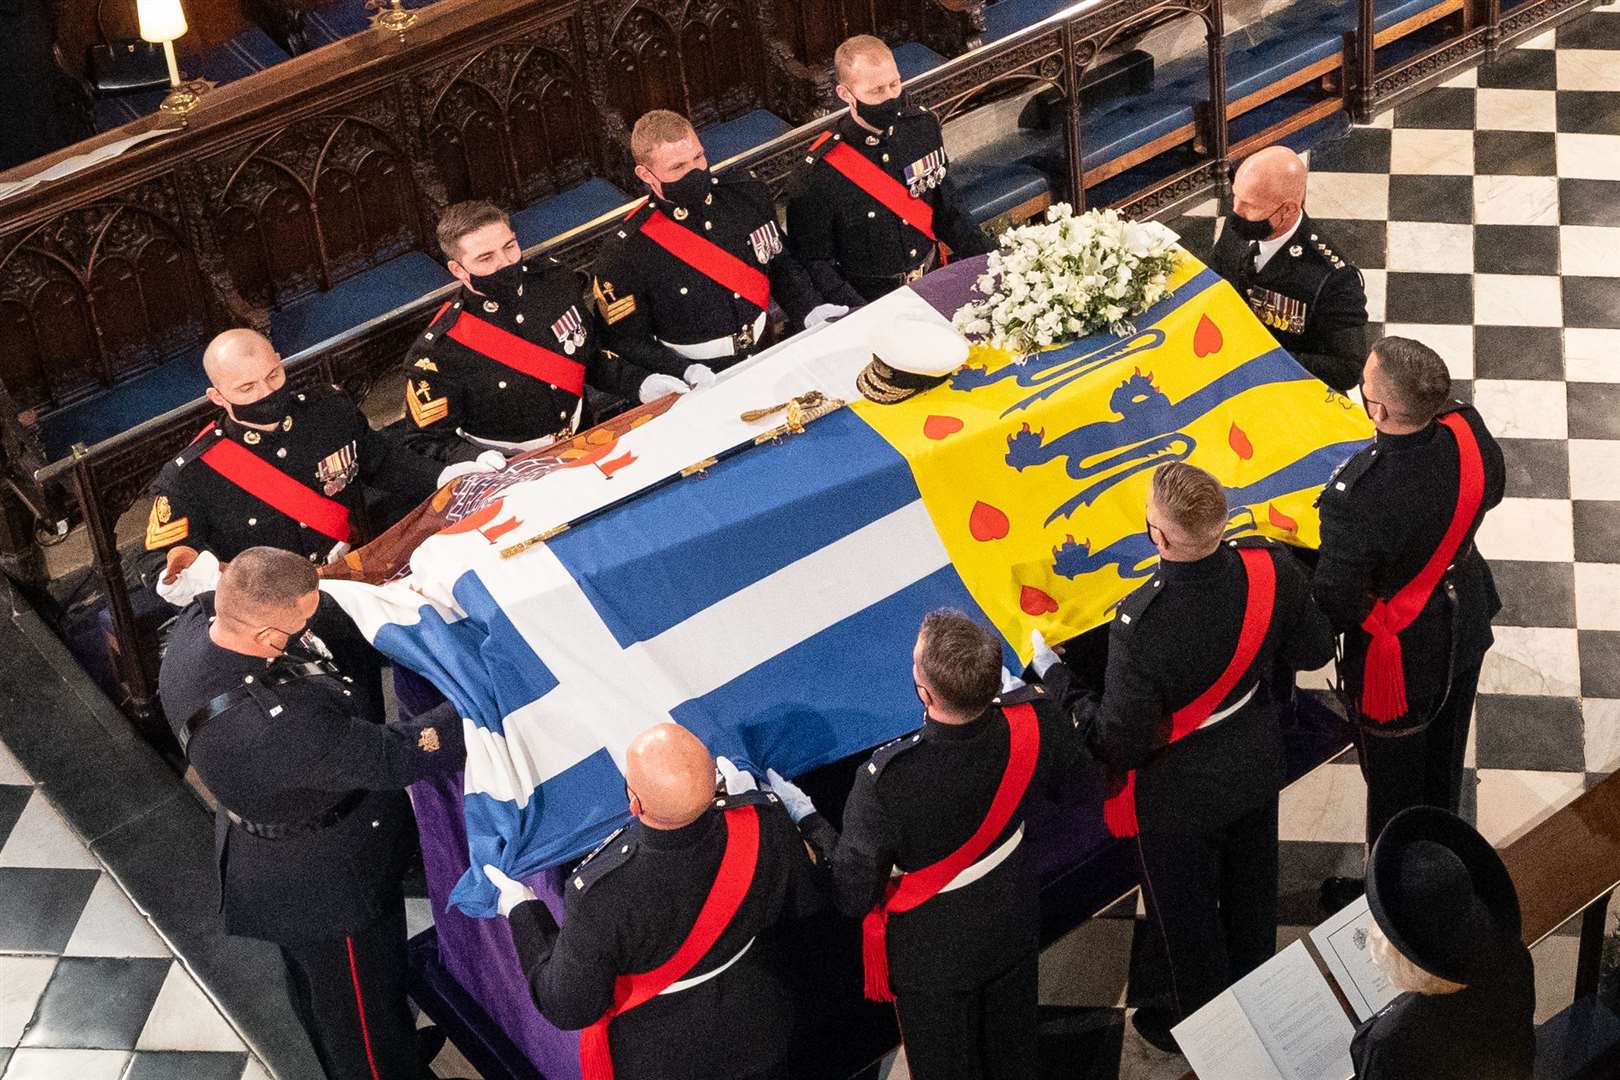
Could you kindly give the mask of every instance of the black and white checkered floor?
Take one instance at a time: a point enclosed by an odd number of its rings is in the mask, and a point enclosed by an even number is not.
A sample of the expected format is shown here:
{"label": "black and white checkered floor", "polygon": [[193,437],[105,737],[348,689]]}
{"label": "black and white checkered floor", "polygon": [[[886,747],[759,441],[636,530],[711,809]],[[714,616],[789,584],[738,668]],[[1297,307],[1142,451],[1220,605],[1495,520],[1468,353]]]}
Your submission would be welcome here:
{"label": "black and white checkered floor", "polygon": [[[1487,838],[1506,843],[1620,763],[1620,3],[1613,3],[1313,150],[1308,208],[1332,243],[1365,272],[1372,319],[1385,331],[1415,337],[1439,349],[1503,443],[1510,465],[1507,498],[1479,535],[1506,604],[1481,683],[1465,801]],[[269,1075],[232,1026],[10,754],[0,751],[0,1078],[251,1080]],[[1093,920],[1047,950],[1041,965],[1043,1044],[1052,1078],[1180,1078],[1186,1062],[1146,1046],[1123,1021],[1150,978],[1130,979],[1133,945],[1145,928],[1127,900],[1115,916]],[[1327,765],[1285,793],[1281,814],[1284,944],[1317,921],[1316,884],[1328,873],[1355,873],[1360,863],[1365,790],[1353,759]],[[1543,1016],[1568,1003],[1574,968],[1574,937],[1555,936],[1535,950]],[[1175,225],[1195,248],[1208,242],[1216,208],[1211,203]],[[434,1065],[441,1075],[474,1076],[451,1046]],[[902,1059],[884,1069],[891,1080],[906,1076]],[[432,917],[414,901],[413,925]]]}

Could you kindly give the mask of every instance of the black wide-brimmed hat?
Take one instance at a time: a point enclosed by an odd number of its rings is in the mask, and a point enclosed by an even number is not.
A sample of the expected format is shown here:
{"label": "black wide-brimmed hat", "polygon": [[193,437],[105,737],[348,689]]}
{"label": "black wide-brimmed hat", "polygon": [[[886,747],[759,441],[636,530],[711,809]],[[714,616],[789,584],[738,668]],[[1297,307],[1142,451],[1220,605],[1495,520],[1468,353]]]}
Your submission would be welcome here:
{"label": "black wide-brimmed hat", "polygon": [[1463,985],[1480,981],[1500,966],[1499,951],[1505,944],[1518,940],[1521,930],[1521,913],[1515,887],[1498,853],[1479,833],[1455,815],[1441,808],[1422,806],[1407,809],[1391,819],[1374,845],[1365,887],[1370,910],[1391,945],[1425,971]]}
{"label": "black wide-brimmed hat", "polygon": [[857,375],[856,386],[867,399],[880,404],[894,404],[941,384],[966,360],[968,349],[967,342],[948,325],[908,318],[897,318],[879,327],[873,334],[871,362]]}

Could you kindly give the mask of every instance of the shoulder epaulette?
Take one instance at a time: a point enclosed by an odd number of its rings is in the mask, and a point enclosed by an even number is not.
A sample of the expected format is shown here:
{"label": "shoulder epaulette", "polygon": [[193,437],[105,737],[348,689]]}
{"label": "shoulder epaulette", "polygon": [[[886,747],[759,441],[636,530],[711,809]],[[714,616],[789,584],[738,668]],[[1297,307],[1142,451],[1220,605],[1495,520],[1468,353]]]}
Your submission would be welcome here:
{"label": "shoulder epaulette", "polygon": [[205,429],[173,459],[168,463],[177,469],[184,467],[209,449],[215,439],[223,436],[223,428],[217,423]]}
{"label": "shoulder epaulette", "polygon": [[1377,460],[1377,445],[1373,443],[1355,453],[1332,472],[1324,489],[1324,494],[1328,491],[1343,492],[1349,490],[1367,471]]}
{"label": "shoulder epaulette", "polygon": [[767,790],[759,789],[735,794],[722,793],[713,800],[714,808],[722,811],[744,806],[772,806],[779,805],[779,797]]}
{"label": "shoulder epaulette", "polygon": [[1236,548],[1254,548],[1274,546],[1274,541],[1269,537],[1263,534],[1250,534],[1227,539],[1227,545]]}
{"label": "shoulder epaulette", "polygon": [[611,834],[584,858],[569,877],[568,886],[575,891],[582,892],[613,870],[625,865],[634,855],[638,846],[636,838],[627,834],[628,825]]}
{"label": "shoulder epaulette", "polygon": [[897,757],[920,743],[922,729],[890,741],[875,750],[865,767],[867,774],[875,781],[887,765]]}
{"label": "shoulder epaulette", "polygon": [[[463,301],[459,296],[445,302],[435,313],[424,331],[414,344],[413,351],[418,352],[429,349],[447,333],[460,317],[463,307]],[[424,357],[410,360],[411,365],[427,371],[437,371],[436,367],[431,359]]]}
{"label": "shoulder epaulette", "polygon": [[1346,264],[1342,258],[1322,239],[1319,233],[1311,232],[1309,236],[1310,246],[1336,270],[1345,268]]}
{"label": "shoulder epaulette", "polygon": [[1151,578],[1123,600],[1117,610],[1117,622],[1126,628],[1133,629],[1154,599],[1162,593],[1162,575],[1156,571]]}
{"label": "shoulder epaulette", "polygon": [[1044,686],[1037,684],[1026,684],[1009,691],[1005,692],[998,696],[997,703],[1002,706],[1012,705],[1029,702],[1048,700],[1048,695]]}
{"label": "shoulder epaulette", "polygon": [[631,235],[639,232],[643,224],[651,214],[654,208],[651,198],[645,197],[624,216],[614,235],[619,239],[626,239]]}
{"label": "shoulder epaulette", "polygon": [[844,140],[842,134],[834,130],[828,130],[819,135],[811,144],[804,160],[806,165],[815,166],[827,152]]}

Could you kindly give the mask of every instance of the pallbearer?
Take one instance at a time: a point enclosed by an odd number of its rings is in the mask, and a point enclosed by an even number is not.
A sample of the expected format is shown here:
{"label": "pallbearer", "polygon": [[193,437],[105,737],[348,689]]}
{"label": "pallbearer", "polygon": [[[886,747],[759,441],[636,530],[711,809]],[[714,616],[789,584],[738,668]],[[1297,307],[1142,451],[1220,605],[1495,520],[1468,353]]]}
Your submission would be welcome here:
{"label": "pallbearer", "polygon": [[1148,916],[1159,932],[1168,958],[1171,1005],[1140,1008],[1132,1018],[1139,1033],[1160,1049],[1175,1050],[1168,1029],[1269,958],[1275,949],[1278,882],[1278,793],[1284,773],[1280,733],[1269,675],[1279,664],[1294,670],[1318,668],[1332,656],[1332,631],[1311,600],[1308,578],[1287,549],[1261,538],[1223,541],[1228,512],[1225,492],[1213,475],[1179,461],[1156,469],[1146,512],[1146,529],[1161,558],[1158,572],[1120,605],[1111,631],[1103,694],[1078,704],[1085,743],[1112,770],[1111,794],[1104,806],[1105,823],[1114,836],[1135,837]]}
{"label": "pallbearer", "polygon": [[1036,1045],[1039,885],[1024,834],[1025,802],[1079,763],[1074,723],[1057,702],[1063,686],[1002,688],[1002,644],[998,634],[957,611],[938,610],[925,617],[912,657],[912,677],[925,712],[921,728],[881,748],[859,769],[844,811],[842,836],[815,809],[804,793],[771,770],[767,780],[811,842],[831,863],[838,908],[861,920],[867,997],[895,1002],[911,1075],[918,1080],[988,1077],[1031,1080],[1036,1076]]}
{"label": "pallbearer", "polygon": [[594,300],[605,327],[603,344],[640,368],[680,377],[693,386],[707,385],[715,373],[736,363],[761,347],[773,301],[786,313],[790,333],[844,311],[824,304],[798,260],[786,248],[769,192],[752,174],[734,170],[723,176],[712,173],[703,147],[687,118],[667,110],[652,110],[637,121],[630,137],[637,174],[650,193],[609,235],[594,268]]}
{"label": "pallbearer", "polygon": [[646,730],[631,743],[626,756],[626,789],[634,822],[610,837],[566,878],[563,925],[531,890],[489,865],[483,869],[500,890],[499,910],[509,917],[520,961],[539,1012],[561,1029],[581,1029],[582,1080],[765,1080],[781,1076],[794,1019],[787,988],[770,964],[772,926],[782,919],[811,912],[822,900],[805,846],[774,794],[759,791],[753,778],[719,758],[724,787],[717,794],[716,761],[692,733],[670,722]]}
{"label": "pallbearer", "polygon": [[789,240],[823,295],[836,303],[856,306],[916,279],[939,264],[945,251],[960,258],[989,252],[995,244],[971,218],[954,184],[938,118],[906,97],[891,50],[879,38],[859,34],[841,43],[835,54],[836,94],[849,108],[834,129],[815,142],[801,169],[798,188],[788,207]]}

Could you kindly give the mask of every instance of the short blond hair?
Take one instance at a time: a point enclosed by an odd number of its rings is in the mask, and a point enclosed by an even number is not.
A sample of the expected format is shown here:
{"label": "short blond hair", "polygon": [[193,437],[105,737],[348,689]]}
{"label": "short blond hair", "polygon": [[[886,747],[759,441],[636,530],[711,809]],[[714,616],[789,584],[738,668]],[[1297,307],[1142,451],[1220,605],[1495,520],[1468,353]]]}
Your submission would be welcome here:
{"label": "short blond hair", "polygon": [[695,134],[695,130],[687,118],[671,110],[655,109],[644,114],[636,122],[630,135],[630,146],[633,157],[638,164],[645,165],[652,153],[657,147],[680,141]]}
{"label": "short blond hair", "polygon": [[1228,507],[1226,493],[1219,480],[1207,471],[1182,461],[1174,461],[1158,467],[1153,474],[1153,496],[1158,505],[1190,538],[1217,540],[1224,530],[1228,517]]}
{"label": "short blond hair", "polygon": [[892,51],[880,38],[865,33],[851,37],[842,42],[835,51],[834,56],[835,77],[838,83],[847,86],[852,75],[852,69],[858,61],[873,61],[892,56]]}
{"label": "short blond hair", "polygon": [[318,572],[311,563],[293,552],[266,546],[245,549],[229,562],[221,573],[214,597],[217,614],[243,622],[255,622],[268,612],[277,612],[292,606],[319,587]]}
{"label": "short blond hair", "polygon": [[1375,922],[1369,935],[1372,958],[1389,978],[1392,985],[1402,991],[1433,995],[1451,994],[1466,988],[1465,984],[1455,982],[1433,974],[1424,969],[1394,947]]}
{"label": "short blond hair", "polygon": [[459,242],[466,235],[488,225],[496,223],[509,224],[509,215],[489,200],[469,200],[450,205],[441,214],[436,227],[436,240],[446,259],[460,261]]}

